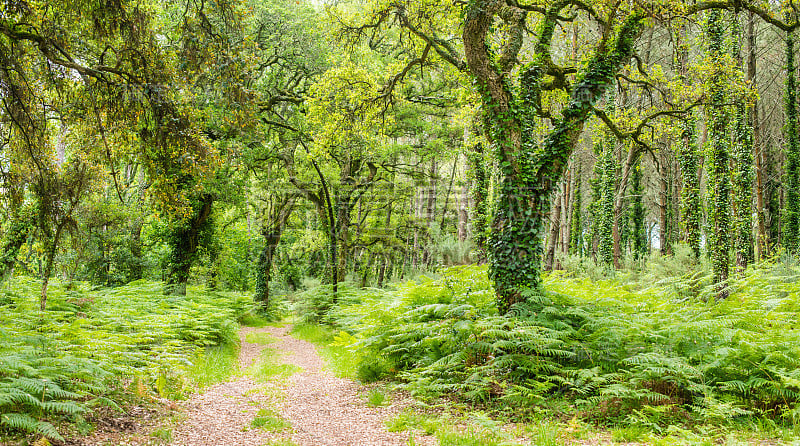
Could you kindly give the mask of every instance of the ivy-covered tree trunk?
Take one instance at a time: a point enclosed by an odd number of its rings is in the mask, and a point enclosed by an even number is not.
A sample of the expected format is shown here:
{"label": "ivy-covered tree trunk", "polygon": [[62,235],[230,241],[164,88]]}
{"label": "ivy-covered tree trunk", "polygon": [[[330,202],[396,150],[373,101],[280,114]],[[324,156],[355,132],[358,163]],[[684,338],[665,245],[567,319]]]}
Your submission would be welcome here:
{"label": "ivy-covered tree trunk", "polygon": [[608,268],[613,268],[614,262],[614,201],[616,185],[616,175],[617,171],[614,154],[614,147],[611,143],[610,138],[606,138],[606,140],[603,144],[603,150],[602,157],[599,161],[601,164],[600,197],[598,235],[598,257],[602,265]]}
{"label": "ivy-covered tree trunk", "polygon": [[[757,254],[759,259],[764,259],[768,252],[769,242],[766,227],[763,172],[764,164],[764,148],[761,136],[758,108],[760,103],[755,99],[750,109],[750,125],[752,130],[753,154],[754,158],[756,209],[758,235],[756,245]],[[757,51],[755,15],[751,10],[748,15],[747,34],[748,45],[747,78],[752,88],[757,91],[757,80],[756,75]]]}
{"label": "ivy-covered tree trunk", "polygon": [[171,251],[168,267],[166,293],[173,295],[185,295],[191,268],[197,260],[198,250],[212,234],[213,228],[213,222],[211,216],[212,208],[215,198],[210,194],[203,194],[193,206],[193,214],[189,220],[175,223],[168,240]]}
{"label": "ivy-covered tree trunk", "polygon": [[683,231],[683,239],[688,245],[692,251],[695,261],[699,261],[701,253],[700,249],[701,231],[701,206],[700,187],[698,175],[698,156],[697,141],[694,116],[690,115],[683,122],[682,142],[678,157],[682,180],[680,217]]}
{"label": "ivy-covered tree trunk", "polygon": [[[520,70],[520,90],[517,97],[507,81],[522,45],[526,11],[497,0],[471,2],[465,12],[463,36],[466,60],[480,94],[488,126],[487,133],[494,146],[500,176],[497,187],[497,206],[492,225],[490,243],[490,277],[494,283],[500,313],[508,312],[514,304],[525,301],[524,290],[539,287],[543,249],[542,244],[544,222],[550,211],[550,196],[564,174],[570,157],[595,103],[612,83],[615,73],[631,58],[635,41],[643,29],[644,14],[633,12],[598,44],[596,52],[569,91],[570,100],[540,146],[533,127],[540,107],[541,89],[551,61],[549,51],[559,14],[568,2],[561,2],[551,5],[540,23],[534,48],[534,60]],[[488,37],[496,16],[502,18],[508,28],[508,41],[498,56],[489,49]]]}
{"label": "ivy-covered tree trunk", "polygon": [[598,256],[600,239],[599,235],[601,226],[601,205],[603,173],[604,158],[603,149],[603,145],[598,142],[593,145],[593,151],[596,159],[590,180],[590,200],[587,211],[588,225],[588,252],[597,262]]}
{"label": "ivy-covered tree trunk", "polygon": [[[737,268],[741,273],[746,269],[747,265],[753,261],[753,225],[752,218],[753,138],[752,128],[749,119],[749,108],[745,103],[745,98],[737,98],[735,105],[735,114],[733,122],[733,180],[734,194],[733,205],[735,223],[734,248]],[[733,19],[732,36],[734,45],[733,52],[740,70],[743,70],[743,58],[741,52],[741,33],[738,16],[734,15]]]}
{"label": "ivy-covered tree trunk", "polygon": [[786,142],[785,151],[786,161],[784,186],[785,190],[785,195],[782,224],[782,244],[789,251],[793,253],[800,251],[800,140],[798,132],[796,69],[794,57],[794,31],[788,31],[786,37],[786,68],[787,72],[785,96],[785,132]]}
{"label": "ivy-covered tree trunk", "polygon": [[582,167],[580,161],[576,160],[577,165],[575,175],[575,180],[573,188],[573,195],[571,208],[572,210],[572,215],[570,223],[571,228],[569,232],[570,236],[569,243],[569,252],[574,255],[583,256],[584,252],[583,245],[584,245],[583,234],[582,207],[582,195],[581,190],[582,178]]}
{"label": "ivy-covered tree trunk", "polygon": [[647,232],[645,218],[644,196],[645,190],[642,180],[642,172],[641,159],[638,159],[632,168],[631,179],[631,188],[630,209],[629,213],[630,217],[630,229],[631,249],[632,255],[634,260],[642,260],[647,254]]}
{"label": "ivy-covered tree trunk", "polygon": [[709,93],[709,104],[707,109],[710,145],[709,170],[709,222],[711,229],[709,236],[709,251],[711,256],[715,282],[717,286],[719,300],[728,297],[727,283],[729,275],[731,241],[730,230],[730,197],[731,193],[730,160],[727,126],[729,117],[727,111],[725,77],[723,62],[724,28],[720,10],[710,10],[707,28],[708,52],[715,66],[710,78]]}
{"label": "ivy-covered tree trunk", "polygon": [[[697,143],[696,118],[692,110],[681,122],[683,127],[677,159],[680,172],[681,186],[681,191],[679,207],[680,229],[681,230],[680,239],[686,242],[693,254],[695,262],[699,262],[701,254],[702,204],[698,171],[700,155]],[[689,78],[688,24],[681,24],[677,37],[677,52],[676,56],[677,68],[684,83],[688,82]]]}
{"label": "ivy-covered tree trunk", "polygon": [[475,245],[478,258],[476,259],[477,263],[484,263],[487,258],[487,238],[489,206],[488,194],[489,186],[489,177],[486,167],[486,162],[483,145],[478,142],[467,155],[468,166],[469,165],[468,175],[470,179],[471,187],[470,195],[472,203],[471,222],[472,239]]}

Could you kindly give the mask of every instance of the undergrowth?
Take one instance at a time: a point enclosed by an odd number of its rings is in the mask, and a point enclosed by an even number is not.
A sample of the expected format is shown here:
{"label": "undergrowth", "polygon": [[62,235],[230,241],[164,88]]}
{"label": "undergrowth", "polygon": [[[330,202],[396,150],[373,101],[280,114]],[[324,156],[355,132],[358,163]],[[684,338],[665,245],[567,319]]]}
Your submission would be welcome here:
{"label": "undergrowth", "polygon": [[234,372],[238,341],[236,319],[251,309],[248,297],[230,293],[214,293],[191,290],[187,297],[162,296],[163,284],[141,281],[113,289],[94,289],[83,283],[54,284],[50,286],[48,310],[38,310],[39,281],[23,277],[6,282],[0,292],[0,436],[25,434],[63,440],[59,427],[71,423],[80,423],[98,409],[122,410],[130,401],[150,399],[154,395],[166,398],[182,398],[196,386],[204,386],[223,379]]}
{"label": "undergrowth", "polygon": [[[441,277],[398,285],[396,290],[357,289],[343,286],[336,305],[326,287],[307,291],[298,306],[304,320],[332,325],[337,347],[357,352],[356,376],[363,381],[390,379],[421,398],[449,397],[467,401],[518,418],[533,417],[543,411],[559,416],[576,417],[604,426],[637,426],[615,432],[619,438],[635,438],[641,430],[667,436],[675,426],[698,430],[704,425],[751,426],[759,420],[793,428],[800,424],[800,325],[800,268],[795,262],[762,263],[729,282],[730,298],[718,303],[705,266],[692,264],[687,271],[665,259],[651,262],[652,267],[589,279],[579,274],[555,273],[545,277],[545,292],[528,291],[527,303],[514,306],[510,315],[497,315],[485,267],[455,267],[441,272]],[[679,255],[673,262],[685,262]]]}

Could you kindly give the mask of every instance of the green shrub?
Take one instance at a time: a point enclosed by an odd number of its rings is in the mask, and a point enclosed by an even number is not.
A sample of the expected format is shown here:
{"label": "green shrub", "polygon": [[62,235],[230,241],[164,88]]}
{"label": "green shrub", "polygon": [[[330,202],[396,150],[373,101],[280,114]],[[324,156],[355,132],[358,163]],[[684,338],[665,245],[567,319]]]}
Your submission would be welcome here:
{"label": "green shrub", "polygon": [[[178,399],[193,389],[191,379],[202,361],[214,361],[214,365],[229,364],[238,342],[236,319],[251,308],[249,297],[230,293],[201,293],[191,288],[188,297],[162,296],[163,284],[140,280],[116,289],[93,289],[82,283],[60,284],[56,280],[50,288],[48,310],[38,311],[39,282],[22,276],[6,283],[3,295],[8,297],[0,316],[0,428],[11,432],[40,434],[52,439],[62,438],[55,426],[82,419],[82,415],[101,405],[117,408],[134,398],[153,392]],[[197,381],[201,386],[222,378],[207,376]]]}

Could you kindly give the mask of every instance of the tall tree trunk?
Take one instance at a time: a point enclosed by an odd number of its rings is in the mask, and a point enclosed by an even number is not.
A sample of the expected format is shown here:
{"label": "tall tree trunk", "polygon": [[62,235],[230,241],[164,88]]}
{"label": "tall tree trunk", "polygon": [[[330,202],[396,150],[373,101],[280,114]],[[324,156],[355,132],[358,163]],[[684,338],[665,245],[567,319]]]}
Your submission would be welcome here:
{"label": "tall tree trunk", "polygon": [[800,250],[800,138],[797,127],[798,123],[797,104],[796,68],[794,58],[794,31],[788,31],[786,37],[786,57],[787,75],[785,95],[785,122],[786,144],[785,153],[786,161],[784,186],[785,190],[784,210],[782,221],[782,244],[789,252],[796,253]]}
{"label": "tall tree trunk", "polygon": [[[733,201],[735,224],[734,246],[737,269],[741,275],[753,260],[752,193],[753,161],[752,157],[753,143],[753,136],[749,118],[750,112],[744,98],[737,98],[735,102],[735,114],[733,122],[733,158],[734,170],[733,175],[734,197]],[[733,26],[734,57],[740,70],[743,70],[744,66],[741,48],[741,34],[738,15],[733,16]]]}
{"label": "tall tree trunk", "polygon": [[[750,112],[750,124],[753,131],[753,153],[755,164],[756,185],[755,190],[756,199],[757,233],[756,254],[758,259],[764,259],[768,254],[769,239],[766,228],[763,171],[764,166],[761,133],[758,110],[759,102],[754,100]],[[751,10],[748,15],[748,25],[747,32],[748,48],[747,79],[754,90],[758,92],[756,72],[757,63],[756,58],[757,50],[755,20],[755,15]]]}
{"label": "tall tree trunk", "polygon": [[697,173],[699,164],[694,115],[690,115],[683,123],[682,143],[679,152],[679,162],[682,180],[681,201],[681,219],[683,231],[683,238],[693,252],[695,262],[700,261],[701,221],[701,207],[699,179]]}
{"label": "tall tree trunk", "polygon": [[707,110],[711,143],[711,156],[709,162],[709,189],[710,195],[709,218],[712,231],[709,238],[709,249],[711,256],[718,299],[726,299],[729,293],[727,286],[729,271],[731,242],[730,237],[730,193],[731,189],[730,170],[730,156],[727,129],[728,114],[726,108],[726,92],[724,68],[722,64],[724,53],[723,49],[724,29],[720,10],[710,10],[707,32],[709,43],[708,53],[715,64],[714,70],[711,75],[710,100]]}

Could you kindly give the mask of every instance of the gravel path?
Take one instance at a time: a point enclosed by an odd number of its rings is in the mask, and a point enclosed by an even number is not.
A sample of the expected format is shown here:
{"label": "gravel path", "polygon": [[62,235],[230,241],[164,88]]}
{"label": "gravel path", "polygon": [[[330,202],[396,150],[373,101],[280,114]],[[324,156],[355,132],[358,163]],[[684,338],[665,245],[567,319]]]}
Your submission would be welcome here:
{"label": "gravel path", "polygon": [[[245,342],[246,334],[255,331],[269,333],[278,340],[268,346],[284,354],[280,361],[301,367],[302,371],[294,374],[287,381],[264,384],[244,378],[210,387],[206,392],[191,399],[187,404],[189,408],[188,418],[178,426],[173,434],[173,444],[182,446],[263,445],[278,439],[287,439],[300,446],[389,446],[409,444],[408,433],[388,433],[383,421],[399,410],[397,406],[368,407],[362,395],[365,391],[364,387],[349,380],[340,378],[323,369],[324,364],[312,344],[289,336],[289,327],[266,327],[257,329],[248,327],[241,331],[240,365],[243,370],[254,363],[266,346]],[[270,432],[249,427],[258,410],[263,407],[271,407],[293,426],[283,432]],[[436,445],[436,440],[430,437],[414,437],[414,445]]]}

